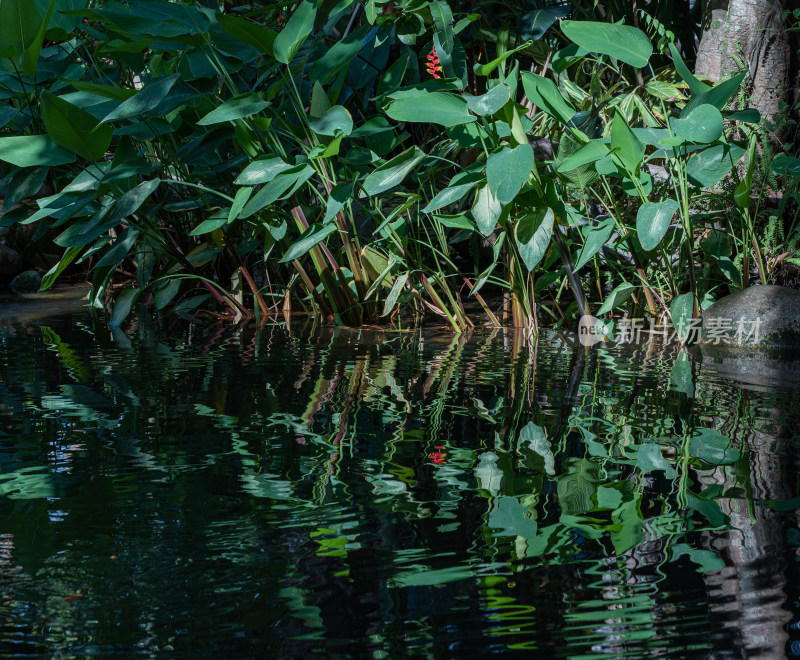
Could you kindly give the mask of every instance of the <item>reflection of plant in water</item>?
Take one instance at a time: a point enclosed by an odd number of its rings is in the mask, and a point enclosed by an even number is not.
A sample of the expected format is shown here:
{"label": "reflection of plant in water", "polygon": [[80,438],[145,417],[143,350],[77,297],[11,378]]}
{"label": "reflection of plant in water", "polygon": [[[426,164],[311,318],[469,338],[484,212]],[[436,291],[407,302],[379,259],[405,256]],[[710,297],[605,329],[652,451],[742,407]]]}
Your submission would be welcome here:
{"label": "reflection of plant in water", "polygon": [[[18,414],[69,439],[79,431],[85,452],[117,456],[144,473],[158,473],[188,500],[199,495],[188,487],[192,473],[226,466],[226,479],[234,478],[236,495],[268,513],[270,534],[280,538],[288,569],[279,599],[314,635],[326,626],[310,581],[315,570],[342,581],[354,580],[363,568],[352,558],[374,547],[391,557],[392,574],[380,574],[381,589],[439,586],[468,579],[478,584],[489,609],[493,635],[521,635],[535,618],[535,609],[509,586],[518,574],[546,565],[555,577],[576,568],[614,572],[613,598],[622,599],[625,616],[651,615],[655,600],[629,587],[648,571],[663,575],[669,563],[690,561],[702,573],[725,565],[702,533],[726,528],[728,517],[720,502],[738,498],[752,509],[760,496],[751,487],[749,442],[763,399],[737,391],[735,401],[715,383],[696,376],[689,356],[651,348],[633,357],[617,349],[585,352],[553,338],[534,345],[498,331],[482,336],[330,330],[284,337],[284,329],[266,326],[256,338],[234,332],[172,345],[137,342],[108,354],[84,349],[47,327],[41,337],[48,351],[33,354],[28,384],[11,377],[8,364],[0,360],[0,419]],[[33,468],[22,453],[1,454],[0,495],[21,500],[68,496],[78,477],[64,468],[81,456],[64,456]],[[258,523],[223,528],[209,523],[207,546],[231,562],[246,564],[263,541]],[[573,594],[569,625],[587,626],[598,613],[579,609],[594,601]],[[35,374],[46,366],[44,357],[58,367],[59,380],[38,388]]]}

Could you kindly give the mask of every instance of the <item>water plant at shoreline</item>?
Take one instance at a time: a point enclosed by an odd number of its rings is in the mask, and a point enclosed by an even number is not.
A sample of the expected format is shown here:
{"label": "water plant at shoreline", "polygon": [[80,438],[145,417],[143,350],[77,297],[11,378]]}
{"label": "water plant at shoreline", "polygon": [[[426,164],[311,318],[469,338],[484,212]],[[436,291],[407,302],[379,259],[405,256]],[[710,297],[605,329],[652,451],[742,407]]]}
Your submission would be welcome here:
{"label": "water plant at shoreline", "polygon": [[[359,326],[432,313],[458,332],[480,323],[538,329],[538,320],[560,324],[582,313],[608,314],[635,307],[650,315],[694,316],[723,292],[748,286],[753,269],[764,284],[776,262],[758,244],[766,215],[774,215],[787,244],[793,239],[796,199],[764,211],[769,180],[798,178],[798,160],[784,153],[768,163],[758,112],[735,104],[745,72],[710,85],[691,74],[673,34],[653,16],[641,15],[644,29],[612,22],[568,3],[543,4],[516,21],[440,0],[322,5],[308,0],[292,5],[236,8],[139,0],[124,3],[2,0],[0,19],[7,41],[0,78],[7,105],[1,114],[0,152],[6,188],[1,228],[34,251],[57,254],[42,286],[47,289],[67,268],[89,271],[92,307],[109,311],[113,326],[140,312],[235,320],[301,311],[338,325]],[[772,252],[792,259],[784,244]]]}

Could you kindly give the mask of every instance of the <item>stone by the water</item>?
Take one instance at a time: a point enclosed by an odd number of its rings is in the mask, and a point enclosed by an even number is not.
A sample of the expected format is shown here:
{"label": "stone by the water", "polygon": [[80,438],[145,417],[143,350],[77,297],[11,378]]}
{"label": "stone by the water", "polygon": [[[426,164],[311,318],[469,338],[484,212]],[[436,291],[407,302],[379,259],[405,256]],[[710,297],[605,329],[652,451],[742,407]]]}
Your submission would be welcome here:
{"label": "stone by the water", "polygon": [[0,282],[6,282],[22,271],[23,267],[22,257],[17,251],[10,247],[5,245],[0,245]]}
{"label": "stone by the water", "polygon": [[26,270],[13,278],[9,284],[9,288],[17,294],[29,294],[38,292],[42,283],[42,278],[36,270]]}
{"label": "stone by the water", "polygon": [[736,347],[769,348],[800,348],[800,291],[779,286],[769,285],[760,285],[736,292],[721,299],[712,305],[702,313],[702,334],[700,344]]}

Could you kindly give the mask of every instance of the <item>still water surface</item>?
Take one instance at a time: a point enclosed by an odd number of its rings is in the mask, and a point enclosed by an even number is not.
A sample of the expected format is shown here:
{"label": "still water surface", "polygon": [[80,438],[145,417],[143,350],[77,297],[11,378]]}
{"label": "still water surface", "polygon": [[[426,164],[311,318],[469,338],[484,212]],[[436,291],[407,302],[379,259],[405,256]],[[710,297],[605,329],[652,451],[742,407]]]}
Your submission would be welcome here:
{"label": "still water surface", "polygon": [[0,655],[68,658],[117,654],[124,657],[479,657],[492,653],[547,657],[777,657],[800,654],[798,441],[800,437],[800,389],[784,386],[752,388],[720,376],[669,345],[616,346],[580,350],[561,337],[545,337],[532,347],[510,332],[478,333],[456,339],[447,333],[285,329],[195,330],[191,337],[164,339],[145,326],[127,336],[94,330],[84,316],[40,326],[0,328]]}

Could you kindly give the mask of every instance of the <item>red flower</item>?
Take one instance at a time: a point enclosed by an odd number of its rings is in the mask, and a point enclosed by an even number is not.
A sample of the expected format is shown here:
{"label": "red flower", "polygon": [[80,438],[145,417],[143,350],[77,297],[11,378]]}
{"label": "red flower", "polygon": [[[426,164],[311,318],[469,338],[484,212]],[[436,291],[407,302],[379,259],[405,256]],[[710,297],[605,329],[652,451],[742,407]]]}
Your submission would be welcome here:
{"label": "red flower", "polygon": [[443,446],[435,446],[436,451],[429,454],[428,458],[432,460],[432,462],[438,465],[442,465],[446,463],[446,459],[447,453],[444,451],[445,447]]}
{"label": "red flower", "polygon": [[436,52],[435,48],[433,48],[431,53],[427,57],[428,62],[426,66],[428,74],[432,76],[435,79],[442,78],[439,74],[442,70],[439,59]]}

